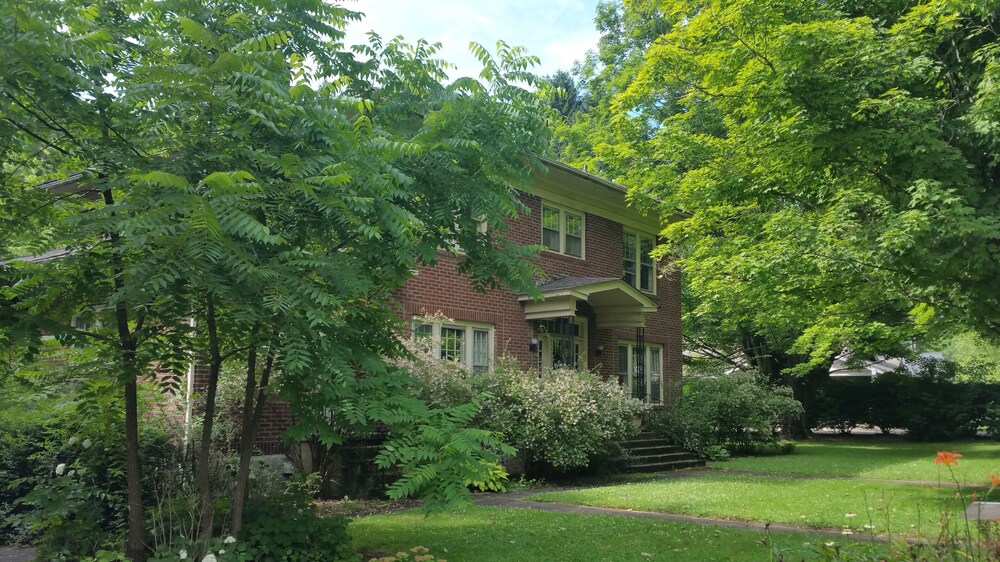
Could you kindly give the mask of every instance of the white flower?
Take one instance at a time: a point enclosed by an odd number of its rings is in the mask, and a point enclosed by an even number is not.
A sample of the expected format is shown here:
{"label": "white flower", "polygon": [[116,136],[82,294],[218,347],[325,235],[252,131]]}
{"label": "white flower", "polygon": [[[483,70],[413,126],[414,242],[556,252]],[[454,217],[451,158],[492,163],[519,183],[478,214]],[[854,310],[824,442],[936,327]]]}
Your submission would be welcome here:
{"label": "white flower", "polygon": [[870,524],[867,524],[863,526],[865,527],[863,528],[868,529],[873,529],[877,528],[875,526]]}
{"label": "white flower", "polygon": [[849,518],[853,518],[857,516],[855,513],[849,512],[845,514],[845,517]]}
{"label": "white flower", "polygon": [[72,446],[79,442],[79,441],[78,437],[74,436],[70,438],[68,442],[68,445]]}
{"label": "white flower", "polygon": [[232,536],[228,536],[223,540],[224,544],[232,544],[237,542],[236,538]]}
{"label": "white flower", "polygon": [[55,471],[56,475],[61,476],[65,473],[66,465],[65,463],[61,463],[56,466]]}
{"label": "white flower", "polygon": [[845,529],[845,530],[842,531],[842,535],[853,535],[853,531]]}
{"label": "white flower", "polygon": [[92,441],[88,438],[89,439],[85,439],[82,443],[82,447],[85,449],[89,448],[92,444]]}
{"label": "white flower", "polygon": [[828,547],[832,547],[835,545],[834,541],[829,541],[824,543],[824,546]]}
{"label": "white flower", "polygon": [[225,550],[223,549],[221,549],[217,552],[219,552],[219,555],[223,555],[225,554]]}
{"label": "white flower", "polygon": [[181,549],[178,555],[181,560],[187,559],[188,555],[187,551],[183,549]]}
{"label": "white flower", "polygon": [[214,554],[208,553],[202,560],[202,562],[217,562],[217,559]]}

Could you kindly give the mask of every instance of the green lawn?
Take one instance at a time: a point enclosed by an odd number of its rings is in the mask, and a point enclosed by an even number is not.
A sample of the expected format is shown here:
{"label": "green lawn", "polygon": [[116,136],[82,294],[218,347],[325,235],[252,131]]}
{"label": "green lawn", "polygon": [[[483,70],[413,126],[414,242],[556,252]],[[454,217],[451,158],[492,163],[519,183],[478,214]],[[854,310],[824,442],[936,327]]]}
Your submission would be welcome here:
{"label": "green lawn", "polygon": [[[417,510],[367,517],[351,522],[350,529],[356,547],[390,554],[419,545],[428,547],[435,556],[454,562],[472,561],[509,562],[557,561],[726,560],[769,560],[769,551],[760,541],[764,536],[762,532],[621,517],[576,515],[514,509],[474,507],[461,511],[426,517]],[[814,559],[829,537],[771,532],[772,543],[789,559]],[[845,540],[836,540],[853,548],[873,548],[869,545]]]}
{"label": "green lawn", "polygon": [[782,456],[737,458],[711,464],[712,468],[803,474],[903,480],[951,481],[947,468],[934,464],[933,459],[937,451],[945,450],[964,454],[954,471],[960,482],[972,484],[985,484],[989,473],[1000,474],[1000,443],[967,442],[961,443],[912,443],[880,438],[855,439],[828,439],[799,443],[794,454]]}
{"label": "green lawn", "polygon": [[959,514],[966,506],[956,498],[955,489],[901,484],[888,484],[816,478],[787,478],[720,473],[631,484],[535,494],[528,499],[532,500],[694,515],[751,521],[771,522],[822,528],[849,528],[856,532],[863,531],[865,525],[874,525],[876,532],[913,533],[917,531],[927,532],[938,529],[942,508],[953,514]]}
{"label": "green lawn", "polygon": [[[764,522],[849,530],[859,539],[869,532],[937,536],[943,511],[952,517],[953,530],[960,531],[959,513],[965,506],[957,496],[947,469],[932,462],[938,449],[963,453],[955,472],[960,481],[980,484],[990,472],[1000,473],[1000,443],[917,444],[879,439],[863,440],[824,440],[800,444],[794,455],[737,459],[713,465],[714,473],[566,491],[541,491],[529,499]],[[421,545],[440,558],[456,561],[665,560],[770,560],[769,551],[760,541],[763,533],[701,524],[687,524],[613,516],[591,516],[496,508],[476,507],[426,518],[417,510],[361,518],[350,524],[356,547],[390,554]],[[817,559],[828,537],[806,534],[772,533],[772,543],[786,560]],[[941,477],[942,486],[861,481],[831,477],[852,477],[935,482]],[[813,475],[809,477],[739,474],[725,469]],[[885,545],[837,540],[851,550],[883,548]]]}

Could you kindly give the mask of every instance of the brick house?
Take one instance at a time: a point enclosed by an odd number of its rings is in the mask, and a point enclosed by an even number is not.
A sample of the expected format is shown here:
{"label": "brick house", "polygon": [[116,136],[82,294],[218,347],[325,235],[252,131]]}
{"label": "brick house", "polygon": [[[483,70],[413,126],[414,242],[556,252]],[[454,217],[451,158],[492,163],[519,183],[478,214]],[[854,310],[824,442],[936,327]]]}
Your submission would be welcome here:
{"label": "brick house", "polygon": [[[628,206],[624,187],[546,158],[547,171],[538,173],[529,192],[519,192],[519,198],[529,211],[512,222],[507,238],[522,245],[541,244],[547,247],[537,259],[546,276],[538,283],[544,299],[537,300],[503,289],[477,294],[467,278],[456,272],[458,257],[442,252],[435,266],[423,266],[396,294],[403,313],[410,320],[414,334],[429,337],[435,355],[462,362],[476,370],[490,369],[496,357],[506,354],[516,357],[524,368],[543,371],[559,364],[593,370],[626,386],[632,395],[657,405],[667,400],[681,375],[682,348],[679,276],[676,271],[655,264],[649,255],[661,226],[657,216],[645,216]],[[420,318],[437,312],[448,318],[449,322],[424,323]]]}
{"label": "brick house", "polygon": [[[506,354],[516,357],[524,368],[542,371],[561,365],[590,369],[623,384],[633,396],[657,405],[669,400],[680,379],[682,354],[679,274],[674,270],[655,263],[649,255],[661,226],[658,216],[643,215],[626,204],[626,188],[553,160],[543,159],[549,170],[537,173],[530,191],[517,194],[529,211],[513,221],[506,237],[523,245],[546,245],[537,262],[547,276],[538,282],[543,298],[539,301],[503,288],[483,294],[473,291],[470,280],[456,271],[459,258],[442,251],[435,266],[423,266],[396,294],[402,315],[410,319],[413,332],[428,337],[439,357],[463,362],[475,371],[491,368],[496,357]],[[281,437],[293,421],[285,403],[270,399],[255,444],[267,454],[286,450]],[[192,364],[182,384],[185,425],[191,423],[193,397],[207,386],[207,368]],[[75,192],[86,198],[96,196],[78,184],[79,176],[40,185],[56,193]],[[439,312],[450,320],[445,323],[422,323],[420,317]],[[45,255],[23,258],[32,261],[56,259],[66,252],[58,250]]]}

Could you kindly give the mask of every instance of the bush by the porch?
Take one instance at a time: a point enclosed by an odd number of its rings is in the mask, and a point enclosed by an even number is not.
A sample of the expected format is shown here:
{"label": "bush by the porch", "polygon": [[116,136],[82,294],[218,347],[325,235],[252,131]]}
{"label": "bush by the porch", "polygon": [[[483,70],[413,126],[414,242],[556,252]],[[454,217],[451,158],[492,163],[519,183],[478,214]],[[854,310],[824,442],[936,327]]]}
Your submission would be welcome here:
{"label": "bush by the porch", "polygon": [[474,423],[479,427],[503,433],[506,442],[518,449],[518,457],[527,472],[547,466],[559,472],[588,467],[595,458],[608,454],[616,441],[624,440],[638,432],[634,420],[644,407],[643,403],[627,396],[617,383],[605,380],[591,372],[559,368],[541,374],[532,370],[524,371],[514,358],[501,358],[490,373],[472,373],[456,364],[419,354],[406,365],[419,384],[412,391],[430,404],[450,406],[466,402],[476,396],[481,396],[481,408]]}
{"label": "bush by the porch", "polygon": [[675,444],[709,459],[717,460],[726,458],[731,453],[751,453],[776,443],[776,428],[785,420],[801,414],[803,406],[792,397],[790,388],[770,385],[749,372],[715,377],[689,377],[684,379],[682,395],[674,406],[663,410],[648,422],[650,428]]}

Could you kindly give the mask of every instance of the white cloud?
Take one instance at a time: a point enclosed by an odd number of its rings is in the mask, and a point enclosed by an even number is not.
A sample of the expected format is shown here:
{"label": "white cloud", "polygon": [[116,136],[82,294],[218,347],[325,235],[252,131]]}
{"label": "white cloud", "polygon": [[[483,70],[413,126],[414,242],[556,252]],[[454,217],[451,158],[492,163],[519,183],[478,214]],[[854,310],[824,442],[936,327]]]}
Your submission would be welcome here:
{"label": "white cloud", "polygon": [[366,13],[361,23],[353,23],[347,28],[347,44],[366,42],[366,31],[373,30],[386,38],[402,35],[410,42],[422,37],[431,42],[442,42],[440,57],[458,66],[452,77],[477,74],[481,66],[468,51],[469,41],[476,41],[492,51],[497,40],[501,39],[512,45],[526,47],[530,53],[541,58],[541,64],[533,70],[539,74],[549,74],[559,69],[569,69],[574,61],[582,59],[587,50],[595,47],[599,36],[593,24],[597,0],[488,0],[472,1],[450,0],[356,0],[343,2],[346,8]]}

